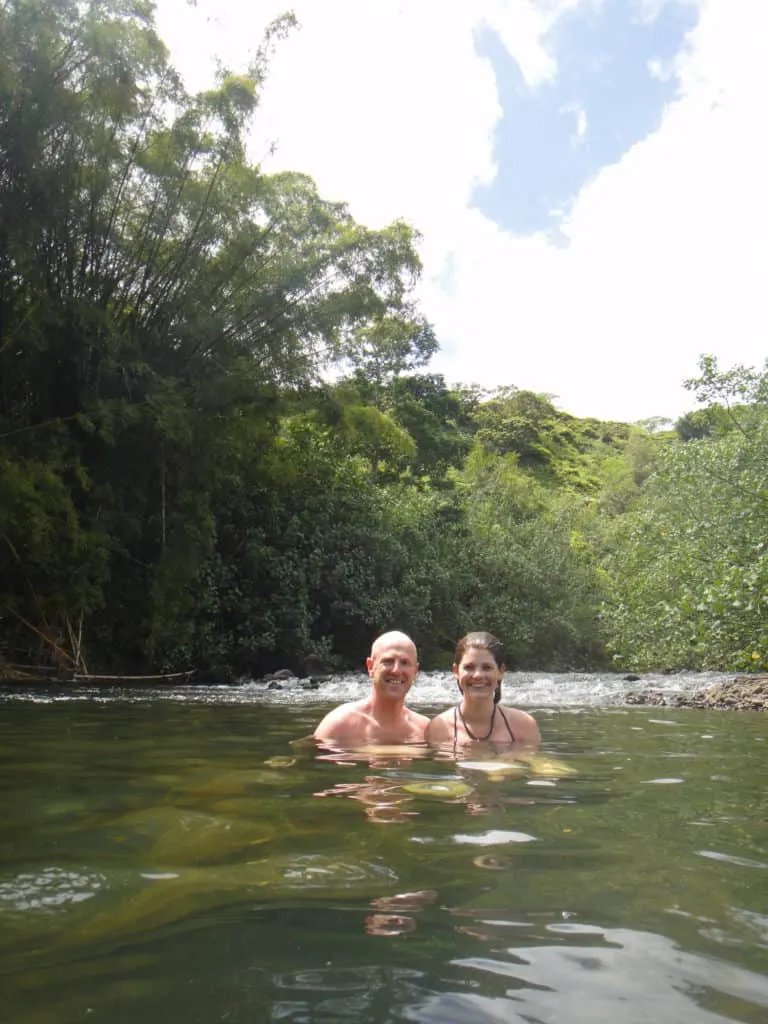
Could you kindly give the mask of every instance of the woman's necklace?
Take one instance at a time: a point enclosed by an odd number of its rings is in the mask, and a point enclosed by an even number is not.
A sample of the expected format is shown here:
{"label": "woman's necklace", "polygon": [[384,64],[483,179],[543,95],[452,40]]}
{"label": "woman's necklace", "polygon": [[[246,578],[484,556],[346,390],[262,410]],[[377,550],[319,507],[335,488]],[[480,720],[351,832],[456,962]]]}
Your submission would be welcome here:
{"label": "woman's necklace", "polygon": [[493,731],[496,713],[498,705],[494,704],[488,731],[484,737],[476,736],[470,729],[465,719],[460,706],[457,706],[458,713],[465,731],[472,740],[479,741],[485,741],[490,737]]}

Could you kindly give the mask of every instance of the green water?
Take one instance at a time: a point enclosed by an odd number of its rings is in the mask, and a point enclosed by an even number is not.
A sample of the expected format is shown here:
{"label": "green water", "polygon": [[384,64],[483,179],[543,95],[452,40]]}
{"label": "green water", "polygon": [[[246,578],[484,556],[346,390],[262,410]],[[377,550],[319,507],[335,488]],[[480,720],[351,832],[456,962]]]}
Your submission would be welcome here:
{"label": "green water", "polygon": [[[653,709],[592,709],[539,714],[547,754],[578,771],[568,778],[491,778],[433,758],[341,764],[319,759],[311,748],[289,744],[310,731],[324,709],[204,704],[176,701],[95,702],[88,700],[48,704],[11,702],[0,705],[0,776],[3,794],[0,840],[0,1020],[5,1024],[279,1022],[468,1022],[712,1024],[727,1021],[762,1024],[768,1020],[768,807],[764,716]],[[413,782],[464,782],[469,789],[453,801],[404,790]],[[296,758],[291,767],[263,763],[276,756]]]}

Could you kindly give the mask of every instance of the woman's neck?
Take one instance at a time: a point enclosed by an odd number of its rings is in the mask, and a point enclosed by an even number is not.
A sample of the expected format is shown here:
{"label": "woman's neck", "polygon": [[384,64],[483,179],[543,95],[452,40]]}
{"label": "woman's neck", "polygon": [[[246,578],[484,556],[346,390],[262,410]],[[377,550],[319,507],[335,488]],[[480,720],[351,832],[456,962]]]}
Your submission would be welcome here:
{"label": "woman's neck", "polygon": [[[483,713],[481,718],[479,712],[476,717],[467,718],[461,706],[459,709],[459,714],[464,729],[470,739],[483,741],[489,739],[493,732],[495,723],[496,709],[497,705],[491,701],[489,713]],[[465,705],[464,700],[461,705]],[[482,701],[484,706],[486,701]],[[478,713],[480,709],[475,709]]]}
{"label": "woman's neck", "polygon": [[486,699],[469,699],[464,695],[461,702],[460,707],[462,715],[467,722],[480,724],[487,723],[494,711],[495,706],[492,695]]}

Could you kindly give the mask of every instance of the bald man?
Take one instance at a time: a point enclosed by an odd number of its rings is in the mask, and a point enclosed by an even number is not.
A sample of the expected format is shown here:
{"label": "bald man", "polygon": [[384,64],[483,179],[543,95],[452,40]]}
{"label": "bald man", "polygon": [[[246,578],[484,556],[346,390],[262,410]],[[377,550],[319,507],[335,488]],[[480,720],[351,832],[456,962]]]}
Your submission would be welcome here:
{"label": "bald man", "polygon": [[318,725],[313,735],[317,739],[332,742],[341,747],[355,747],[373,744],[395,744],[422,743],[429,719],[405,706],[405,700],[418,672],[417,650],[413,642],[404,632],[392,631],[379,636],[373,643],[366,665],[372,684],[371,694],[362,700],[343,704],[328,713]]}

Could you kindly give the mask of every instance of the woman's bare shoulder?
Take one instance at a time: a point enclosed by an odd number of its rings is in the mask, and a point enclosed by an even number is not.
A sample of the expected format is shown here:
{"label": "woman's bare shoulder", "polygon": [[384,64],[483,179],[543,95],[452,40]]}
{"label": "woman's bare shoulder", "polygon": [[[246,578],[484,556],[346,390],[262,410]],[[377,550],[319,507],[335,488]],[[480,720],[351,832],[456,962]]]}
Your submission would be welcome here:
{"label": "woman's bare shoulder", "polygon": [[455,711],[454,706],[449,708],[438,714],[431,719],[432,723],[441,722],[452,724]]}
{"label": "woman's bare shoulder", "polygon": [[540,734],[538,726],[534,717],[523,710],[506,705],[500,705],[509,724],[518,739],[525,742],[540,742]]}
{"label": "woman's bare shoulder", "polygon": [[453,709],[448,709],[431,719],[426,730],[426,736],[427,740],[440,740],[452,734],[452,721]]}
{"label": "woman's bare shoulder", "polygon": [[514,719],[522,721],[536,722],[531,714],[521,709],[504,704],[499,706],[510,720]]}

